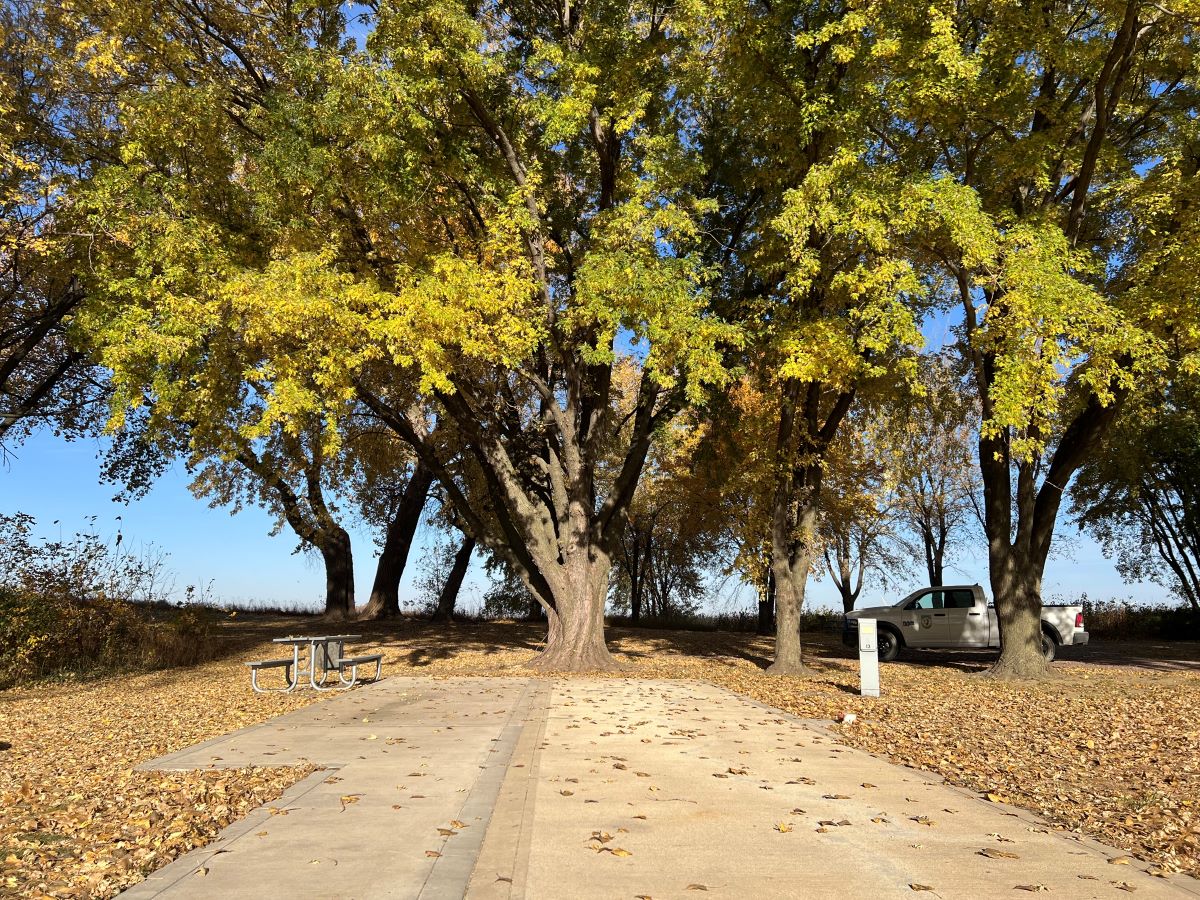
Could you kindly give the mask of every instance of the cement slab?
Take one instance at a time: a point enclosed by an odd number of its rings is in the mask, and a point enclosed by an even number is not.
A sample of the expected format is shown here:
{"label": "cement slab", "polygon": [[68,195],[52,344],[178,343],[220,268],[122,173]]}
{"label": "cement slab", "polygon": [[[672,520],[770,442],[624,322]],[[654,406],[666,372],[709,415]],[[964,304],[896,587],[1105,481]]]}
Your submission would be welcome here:
{"label": "cement slab", "polygon": [[996,898],[1024,896],[1021,889],[1073,898],[1200,897],[1196,881],[1185,877],[1155,878],[1114,849],[1055,830],[1025,811],[987,801],[932,777],[842,745],[820,724],[796,718],[706,683],[623,679],[392,678],[150,763],[168,769],[312,762],[327,767],[297,785],[275,804],[226,829],[212,845],[187,855],[121,896],[132,898],[271,897],[301,893],[322,898],[471,898],[477,900],[695,897],[700,892],[736,897],[821,898],[892,897]]}

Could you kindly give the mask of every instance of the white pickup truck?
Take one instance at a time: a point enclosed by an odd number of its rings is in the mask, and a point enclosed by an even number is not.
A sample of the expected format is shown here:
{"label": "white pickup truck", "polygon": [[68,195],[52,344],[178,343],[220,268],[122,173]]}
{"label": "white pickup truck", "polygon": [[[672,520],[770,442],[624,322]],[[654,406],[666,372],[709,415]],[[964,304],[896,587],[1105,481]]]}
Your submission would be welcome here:
{"label": "white pickup truck", "polygon": [[[1000,647],[1000,635],[995,607],[989,606],[984,589],[979,584],[919,589],[894,605],[853,610],[844,616],[843,642],[851,646],[858,646],[858,618],[877,619],[879,658],[884,661],[894,660],[902,648],[930,649],[934,648],[981,649]],[[1043,606],[1041,615],[1043,652],[1048,660],[1052,660],[1058,646],[1087,644],[1089,636],[1084,627],[1082,606]]]}

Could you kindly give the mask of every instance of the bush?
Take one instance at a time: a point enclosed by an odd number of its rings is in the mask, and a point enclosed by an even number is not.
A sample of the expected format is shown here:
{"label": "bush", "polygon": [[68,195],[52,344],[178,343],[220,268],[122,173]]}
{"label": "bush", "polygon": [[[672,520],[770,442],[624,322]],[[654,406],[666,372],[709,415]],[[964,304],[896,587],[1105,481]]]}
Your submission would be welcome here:
{"label": "bush", "polygon": [[35,522],[30,516],[19,514],[0,518],[0,687],[24,680],[102,670],[130,670],[194,664],[213,657],[216,644],[204,619],[195,610],[179,610],[154,618],[149,604],[163,605],[163,556],[151,553],[138,556],[120,549],[120,539],[111,547],[91,532],[77,534],[70,540],[36,541],[30,536]]}
{"label": "bush", "polygon": [[[757,609],[712,614],[698,613],[679,613],[653,617],[642,617],[636,624],[626,615],[607,615],[606,620],[610,626],[699,631],[741,632],[756,632],[758,625]],[[839,632],[842,627],[842,613],[831,610],[802,610],[800,628],[801,632]]]}
{"label": "bush", "polygon": [[84,674],[95,671],[135,670],[194,664],[213,658],[215,642],[207,623],[193,610],[174,611],[164,621],[152,621],[143,609],[127,601],[102,599],[76,600],[68,597],[34,593],[0,587],[0,687],[27,680],[67,674]]}
{"label": "bush", "polygon": [[1200,640],[1200,612],[1186,605],[1168,606],[1134,602],[1130,599],[1093,601],[1084,595],[1081,600],[1086,627],[1090,635],[1099,640]]}

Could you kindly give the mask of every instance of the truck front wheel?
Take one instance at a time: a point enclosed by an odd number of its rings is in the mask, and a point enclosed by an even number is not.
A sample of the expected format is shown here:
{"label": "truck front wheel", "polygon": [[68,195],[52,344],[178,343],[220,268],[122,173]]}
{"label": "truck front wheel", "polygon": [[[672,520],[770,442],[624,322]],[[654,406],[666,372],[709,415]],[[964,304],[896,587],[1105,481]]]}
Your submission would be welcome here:
{"label": "truck front wheel", "polygon": [[1047,663],[1051,662],[1055,659],[1057,645],[1053,638],[1048,634],[1043,632],[1041,637],[1042,641],[1042,651]]}
{"label": "truck front wheel", "polygon": [[900,651],[901,643],[899,636],[889,628],[879,628],[877,635],[877,642],[878,654],[880,661],[892,661],[896,659]]}

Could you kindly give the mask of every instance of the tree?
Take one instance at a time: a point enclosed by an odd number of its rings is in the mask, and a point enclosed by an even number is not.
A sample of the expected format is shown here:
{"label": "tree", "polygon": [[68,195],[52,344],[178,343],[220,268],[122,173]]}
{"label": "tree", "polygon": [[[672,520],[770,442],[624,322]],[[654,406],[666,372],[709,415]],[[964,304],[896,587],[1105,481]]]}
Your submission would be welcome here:
{"label": "tree", "polygon": [[419,459],[406,466],[400,461],[409,454],[403,454],[397,460],[394,434],[372,434],[372,442],[383,442],[385,455],[382,459],[374,455],[364,457],[361,446],[354,447],[357,461],[355,484],[349,489],[365,520],[381,531],[380,553],[369,598],[358,617],[366,619],[382,619],[400,615],[399,587],[434,480],[432,473]]}
{"label": "tree", "polygon": [[287,523],[301,540],[301,546],[315,549],[322,557],[326,576],[325,617],[341,620],[352,615],[355,608],[353,559],[351,537],[338,519],[336,507],[329,502],[329,487],[337,483],[336,475],[330,471],[319,423],[311,423],[307,429],[278,430],[260,451],[246,444],[235,450],[232,461],[213,453],[203,459],[191,489],[200,496],[210,497],[212,504],[233,505],[235,512],[240,504],[239,492],[254,496]]}
{"label": "tree", "polygon": [[703,570],[709,566],[721,540],[722,527],[711,481],[695,469],[695,455],[707,436],[707,425],[693,416],[685,416],[657,433],[646,467],[626,515],[627,521],[616,558],[617,566],[616,591],[627,595],[631,621],[639,622],[643,613],[651,617],[664,617],[691,611],[703,588]]}
{"label": "tree", "polygon": [[[711,312],[698,246],[705,201],[698,157],[704,123],[693,111],[717,58],[691,37],[691,9],[644,4],[513,8],[397,0],[370,14],[364,51],[349,39],[340,6],[316,4],[300,12],[219,7],[213,15],[189,5],[160,10],[152,25],[139,7],[99,5],[116,66],[145,71],[145,88],[122,107],[123,166],[94,191],[95,223],[129,263],[97,272],[94,281],[107,298],[92,320],[127,403],[147,384],[165,394],[165,371],[207,353],[209,330],[235,317],[243,334],[269,335],[269,397],[263,425],[311,412],[318,394],[354,394],[410,445],[441,484],[471,534],[504,558],[547,612],[549,635],[537,668],[614,668],[603,639],[603,610],[612,558],[654,432],[725,373],[718,345],[737,336]],[[628,420],[619,423],[613,371],[623,358],[635,360],[639,374]],[[456,427],[460,444],[444,447],[421,430],[412,409],[430,410]],[[479,474],[480,495],[467,495],[448,469],[465,458]],[[139,373],[126,362],[131,355],[160,361]],[[615,457],[620,465],[601,479],[600,465]]]}
{"label": "tree", "polygon": [[927,357],[922,368],[923,394],[902,410],[896,410],[896,452],[899,469],[896,510],[905,528],[916,539],[912,551],[924,559],[931,588],[943,585],[947,553],[955,538],[978,521],[979,473],[970,447],[977,441],[978,425],[970,392],[943,355]]}
{"label": "tree", "polygon": [[[324,614],[331,619],[343,619],[354,613],[354,580],[351,537],[339,520],[337,497],[346,481],[349,465],[345,456],[328,459],[319,421],[293,429],[276,428],[268,436],[252,441],[234,424],[211,417],[206,424],[180,422],[156,415],[152,406],[144,406],[127,416],[104,456],[103,478],[121,487],[118,499],[126,501],[144,496],[163,472],[179,458],[193,477],[190,487],[195,495],[209,500],[210,506],[228,506],[236,514],[247,503],[261,506],[277,517],[274,535],[286,524],[300,540],[299,549],[320,553],[326,576]],[[255,411],[252,403],[242,410],[253,419]]]}
{"label": "tree", "polygon": [[106,157],[107,132],[95,100],[101,88],[89,74],[63,65],[78,36],[66,20],[38,2],[7,2],[0,12],[0,185],[0,442],[48,423],[71,434],[97,427],[96,415],[104,389],[101,377],[68,333],[68,321],[86,297],[79,276],[87,249],[76,233],[73,201],[76,189]]}
{"label": "tree", "polygon": [[839,592],[845,612],[852,610],[861,592],[868,571],[883,576],[900,565],[895,552],[899,522],[897,488],[899,459],[892,442],[892,422],[885,418],[891,410],[886,410],[882,416],[864,407],[857,415],[851,415],[825,459],[826,476],[821,502],[823,553],[826,570]]}
{"label": "tree", "polygon": [[826,455],[862,387],[874,381],[906,381],[916,370],[905,358],[922,341],[915,322],[923,287],[905,255],[902,238],[915,210],[906,206],[903,173],[873,161],[868,111],[878,105],[881,65],[896,49],[885,41],[887,4],[850,5],[793,2],[733,5],[725,12],[730,24],[720,35],[721,47],[732,62],[729,73],[718,73],[719,101],[710,113],[728,124],[721,142],[708,147],[727,205],[712,226],[724,271],[721,298],[745,321],[753,349],[747,367],[759,394],[770,399],[760,410],[771,417],[770,520],[767,553],[775,589],[777,632],[773,674],[804,674],[799,631],[807,580],[820,554],[820,501]]}
{"label": "tree", "polygon": [[439,622],[447,622],[452,621],[457,600],[476,545],[475,539],[468,535],[463,535],[462,539],[454,553],[449,570],[438,596],[432,620]]}
{"label": "tree", "polygon": [[1178,598],[1200,611],[1200,415],[1200,395],[1194,378],[1176,380],[1163,395],[1151,397],[1128,410],[1100,452],[1086,463],[1073,487],[1073,509],[1081,529],[1086,529],[1102,544],[1106,556],[1116,558],[1118,570],[1127,581],[1151,580],[1168,588]]}
{"label": "tree", "polygon": [[1196,140],[1193,21],[1175,10],[1140,0],[1110,4],[1058,0],[1046,4],[1014,8],[971,2],[951,8],[898,9],[901,38],[925,53],[901,53],[889,91],[888,118],[877,122],[880,156],[913,172],[933,172],[927,204],[938,224],[923,241],[914,240],[962,317],[958,349],[968,368],[982,416],[978,449],[991,584],[1004,641],[992,676],[1042,677],[1047,671],[1040,649],[1041,580],[1063,494],[1072,477],[1096,449],[1130,393],[1153,385],[1168,353],[1194,354],[1196,330],[1179,286],[1195,253]]}
{"label": "tree", "polygon": [[758,631],[765,635],[774,634],[774,588],[770,565],[769,534],[771,490],[771,417],[762,411],[770,406],[769,398],[758,390],[751,378],[742,376],[703,408],[701,421],[697,427],[699,439],[690,459],[692,491],[707,498],[703,508],[709,527],[715,530],[714,543],[728,560],[724,567],[727,574],[738,573],[742,582],[752,586],[758,598]]}

